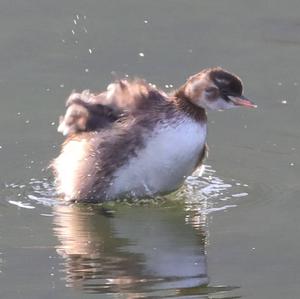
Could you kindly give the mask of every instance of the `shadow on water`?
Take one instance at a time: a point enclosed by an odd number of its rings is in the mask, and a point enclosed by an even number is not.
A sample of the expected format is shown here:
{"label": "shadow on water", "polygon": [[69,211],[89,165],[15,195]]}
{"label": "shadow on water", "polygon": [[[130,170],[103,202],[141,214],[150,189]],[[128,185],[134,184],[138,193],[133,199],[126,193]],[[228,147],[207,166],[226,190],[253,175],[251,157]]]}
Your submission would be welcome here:
{"label": "shadow on water", "polygon": [[[246,193],[233,194],[231,189],[235,186],[234,191],[241,189],[240,185],[234,181],[226,183],[221,179],[216,177],[212,169],[208,166],[204,176],[200,178],[197,174],[189,178],[182,189],[166,198],[135,202],[106,203],[105,205],[64,205],[54,200],[54,190],[48,179],[40,180],[30,180],[31,191],[27,196],[27,201],[7,200],[12,204],[22,208],[33,209],[39,204],[52,206],[53,226],[53,232],[58,240],[56,251],[61,260],[60,267],[66,286],[86,293],[113,294],[120,294],[126,298],[193,298],[240,298],[231,294],[237,287],[227,286],[214,286],[209,284],[206,254],[206,245],[208,241],[207,219],[210,213],[236,206],[227,204],[227,199],[235,200],[234,195],[244,197]],[[23,189],[23,185],[11,184],[7,188],[19,191]]]}

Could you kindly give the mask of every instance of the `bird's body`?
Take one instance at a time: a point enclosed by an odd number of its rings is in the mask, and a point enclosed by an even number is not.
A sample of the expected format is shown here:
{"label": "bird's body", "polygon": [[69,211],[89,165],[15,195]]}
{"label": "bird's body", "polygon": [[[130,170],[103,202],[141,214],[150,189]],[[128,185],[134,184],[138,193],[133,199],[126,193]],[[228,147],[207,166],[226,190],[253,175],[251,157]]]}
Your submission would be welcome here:
{"label": "bird's body", "polygon": [[182,119],[178,119],[173,122],[158,123],[149,136],[145,136],[144,147],[139,149],[134,157],[133,157],[114,173],[114,177],[108,189],[107,194],[109,198],[114,198],[119,196],[123,193],[130,194],[139,197],[147,195],[153,196],[153,194],[166,193],[176,190],[182,185],[186,177],[193,172],[198,164],[199,157],[204,150],[206,137],[206,124],[197,122],[182,115]]}
{"label": "bird's body", "polygon": [[[79,132],[70,134],[63,145],[61,153],[52,163],[58,187],[58,191],[66,200],[90,202],[98,202],[126,196],[144,197],[170,192],[179,188],[187,177],[201,164],[206,152],[207,119],[205,110],[203,106],[216,105],[217,101],[221,101],[219,93],[211,101],[205,92],[211,92],[213,80],[207,81],[207,74],[202,72],[199,76],[199,83],[193,76],[189,86],[189,81],[173,94],[169,96],[141,81],[120,81],[111,87],[103,103],[103,92],[100,97],[95,96],[88,101],[102,104],[111,107],[118,117],[108,125],[93,131]],[[250,106],[249,101],[241,99],[238,105]],[[229,79],[235,80],[241,85],[239,79],[230,75]],[[233,104],[229,100],[222,106]],[[73,108],[71,103],[68,109]],[[200,103],[205,100],[205,105]],[[197,95],[194,98],[192,92]]]}

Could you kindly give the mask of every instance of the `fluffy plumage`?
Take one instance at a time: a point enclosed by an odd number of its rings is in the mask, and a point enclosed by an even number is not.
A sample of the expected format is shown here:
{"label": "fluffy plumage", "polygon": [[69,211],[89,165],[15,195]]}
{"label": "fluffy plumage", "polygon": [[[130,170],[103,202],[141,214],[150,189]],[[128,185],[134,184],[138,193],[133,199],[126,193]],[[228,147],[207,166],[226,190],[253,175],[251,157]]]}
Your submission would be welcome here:
{"label": "fluffy plumage", "polygon": [[[73,201],[96,202],[121,197],[125,195],[141,197],[171,192],[181,186],[187,176],[191,174],[197,167],[201,165],[206,153],[206,125],[207,121],[205,108],[216,109],[225,109],[240,105],[251,107],[252,103],[242,96],[242,86],[239,78],[219,68],[205,70],[189,78],[187,82],[172,94],[168,95],[141,80],[120,80],[109,85],[106,91],[98,94],[94,94],[87,92],[79,93],[72,93],[67,102],[67,112],[62,121],[66,130],[71,123],[67,138],[62,147],[61,153],[52,163],[58,189],[64,199]],[[85,120],[85,127],[76,123],[80,118],[72,118],[73,123],[68,120],[78,110]]]}

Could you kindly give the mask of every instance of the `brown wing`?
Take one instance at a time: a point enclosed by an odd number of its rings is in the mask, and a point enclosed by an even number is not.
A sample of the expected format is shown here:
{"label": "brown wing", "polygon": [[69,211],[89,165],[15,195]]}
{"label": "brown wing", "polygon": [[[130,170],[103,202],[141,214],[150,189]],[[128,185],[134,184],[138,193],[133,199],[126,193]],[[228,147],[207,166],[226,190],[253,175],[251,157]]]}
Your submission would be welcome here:
{"label": "brown wing", "polygon": [[69,135],[69,133],[73,133],[93,131],[97,131],[109,127],[122,118],[143,113],[149,113],[150,110],[158,110],[161,103],[165,103],[165,95],[142,80],[135,80],[131,81],[125,80],[119,80],[109,85],[106,91],[96,94],[86,90],[80,93],[73,92],[66,101],[67,110],[65,116],[61,118],[60,124],[58,130],[65,135]]}

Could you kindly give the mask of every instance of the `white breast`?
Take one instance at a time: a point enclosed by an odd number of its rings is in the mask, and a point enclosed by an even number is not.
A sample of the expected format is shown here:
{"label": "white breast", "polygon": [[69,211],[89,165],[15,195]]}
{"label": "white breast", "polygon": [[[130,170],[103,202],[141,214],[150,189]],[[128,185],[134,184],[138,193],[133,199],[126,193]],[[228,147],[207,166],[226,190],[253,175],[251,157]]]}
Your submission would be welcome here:
{"label": "white breast", "polygon": [[139,151],[137,156],[130,159],[129,163],[120,168],[114,175],[114,179],[107,193],[108,198],[116,197],[125,193],[129,193],[136,196],[153,195],[153,194],[169,192],[175,190],[182,184],[186,177],[193,172],[199,158],[199,155],[205,145],[206,135],[206,125],[189,119],[185,119],[172,125],[168,124],[159,124],[147,142],[145,147]]}

